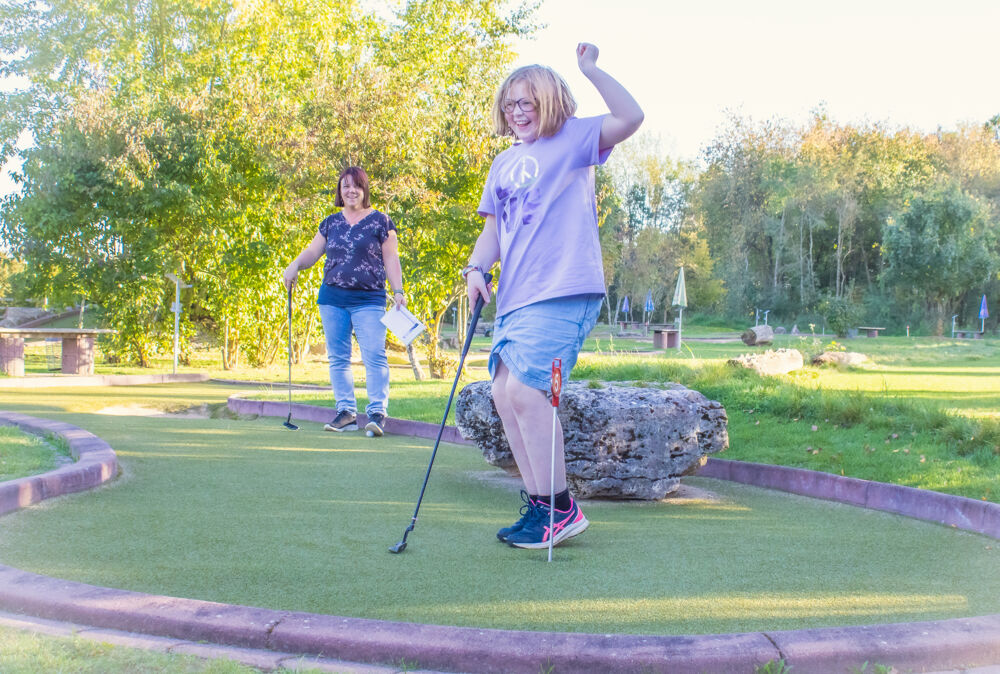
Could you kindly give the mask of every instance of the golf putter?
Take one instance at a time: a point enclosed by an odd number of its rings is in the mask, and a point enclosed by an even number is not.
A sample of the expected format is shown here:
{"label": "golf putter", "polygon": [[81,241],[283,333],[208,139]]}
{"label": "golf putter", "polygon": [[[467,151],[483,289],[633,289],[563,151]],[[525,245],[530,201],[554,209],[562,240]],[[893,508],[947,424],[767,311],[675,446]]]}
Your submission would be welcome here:
{"label": "golf putter", "polygon": [[292,287],[289,287],[288,292],[287,312],[288,316],[288,395],[289,407],[287,419],[282,425],[289,430],[298,430],[298,426],[291,423],[292,405],[292,378],[291,374],[292,366]]}
{"label": "golf putter", "polygon": [[[455,378],[440,427],[437,436],[415,510],[410,523],[406,529],[401,540],[389,548],[389,552],[396,554],[403,552],[407,545],[407,536],[414,530],[419,511],[436,455],[446,423],[455,392],[475,330],[484,302],[481,294],[477,299],[473,310],[460,358]],[[487,272],[484,276],[487,286],[492,279],[492,275]]]}
{"label": "golf putter", "polygon": [[551,390],[552,398],[551,403],[553,412],[552,423],[552,437],[550,471],[550,497],[549,506],[550,514],[549,521],[548,562],[552,562],[552,555],[554,534],[555,482],[554,476],[555,468],[556,435],[557,413],[562,383],[561,364],[561,359],[557,358],[553,360],[551,374]]}

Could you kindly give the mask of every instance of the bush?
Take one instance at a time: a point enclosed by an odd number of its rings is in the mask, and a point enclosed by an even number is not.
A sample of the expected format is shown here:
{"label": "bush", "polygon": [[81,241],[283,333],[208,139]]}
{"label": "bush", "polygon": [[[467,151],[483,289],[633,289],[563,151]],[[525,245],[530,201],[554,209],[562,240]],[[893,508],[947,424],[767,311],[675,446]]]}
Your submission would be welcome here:
{"label": "bush", "polygon": [[849,295],[838,298],[830,296],[822,300],[819,308],[821,313],[826,317],[827,325],[840,337],[848,336],[848,330],[856,326],[862,315],[861,307],[852,300]]}

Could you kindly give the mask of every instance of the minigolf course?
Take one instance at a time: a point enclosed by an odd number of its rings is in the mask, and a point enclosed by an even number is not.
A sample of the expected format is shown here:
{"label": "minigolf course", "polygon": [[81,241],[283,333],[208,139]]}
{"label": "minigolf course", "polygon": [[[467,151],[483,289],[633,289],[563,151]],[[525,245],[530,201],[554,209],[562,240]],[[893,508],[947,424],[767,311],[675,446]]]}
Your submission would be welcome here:
{"label": "minigolf course", "polygon": [[[414,537],[407,555],[397,556],[384,552],[406,520],[412,494],[407,491],[369,540],[359,540],[357,567],[330,569],[331,577],[371,575],[383,588],[378,598],[395,598],[415,619],[382,619],[290,609],[258,607],[101,586],[6,566],[0,567],[0,611],[164,638],[386,666],[405,661],[423,669],[464,672],[610,671],[749,672],[768,662],[782,660],[797,672],[849,671],[865,662],[890,665],[905,671],[932,671],[1000,663],[1000,613],[879,624],[828,626],[799,629],[752,629],[711,634],[651,634],[628,632],[646,626],[641,622],[608,633],[572,631],[572,617],[552,620],[557,629],[524,630],[426,621],[416,596],[436,585],[423,560],[438,559],[442,574],[455,569],[453,586],[465,581],[461,568],[475,565],[497,573],[520,568],[523,583],[548,570],[542,561],[490,546],[453,568],[456,551],[442,544],[445,489],[484,489],[484,483],[462,466],[438,474],[442,490],[431,494],[429,513]],[[837,506],[833,512],[866,513],[874,532],[900,527],[932,528],[938,534],[954,537],[955,551],[970,540],[988,545],[1000,536],[1000,508],[995,504],[831,475],[712,459],[703,474],[717,479],[696,480],[699,488],[717,487],[724,501],[668,512],[642,506],[649,520],[702,518],[705,534],[742,513],[726,500],[731,481],[783,489],[862,506],[865,510]],[[70,423],[4,412],[0,421],[37,434],[54,434],[65,439],[78,461],[51,473],[0,484],[2,512],[11,512],[49,498],[105,484],[114,477],[118,459],[110,443]],[[612,567],[586,571],[600,584],[600,576],[621,575],[629,585],[650,587],[649,596],[603,597],[626,623],[654,603],[697,611],[698,597],[659,597],[656,583],[644,578],[642,559],[624,553]],[[770,625],[809,624],[811,614],[823,608],[833,616],[866,610],[856,595],[840,597],[790,593],[769,600]],[[486,588],[467,586],[454,589],[503,625],[503,612],[517,614],[520,601],[503,602]],[[908,596],[954,614],[962,611],[961,591],[935,596],[915,590]],[[612,506],[593,504],[597,535],[614,537],[615,512]],[[562,549],[555,568],[587,566],[583,541]],[[197,430],[164,428],[160,451],[165,452],[184,438],[194,447]],[[900,602],[899,616],[913,610],[901,593],[871,591],[869,611],[880,602]],[[335,449],[346,456],[387,450],[361,437]],[[271,425],[277,434],[288,408],[276,402],[276,420],[254,422],[249,431],[262,437]],[[143,462],[138,460],[115,490],[141,488]],[[427,442],[414,440],[401,461],[426,462]],[[350,545],[351,526],[327,526],[331,544]],[[746,565],[766,563],[763,550],[733,546],[733,554],[746,555]],[[427,433],[426,425],[392,420],[387,432]],[[50,509],[49,517],[69,517],[81,504],[70,500]],[[873,508],[946,524],[948,529],[883,514]],[[744,598],[753,596],[737,574],[725,579]],[[563,610],[554,602],[527,608],[549,617]],[[454,623],[475,622],[477,611],[455,611]],[[812,582],[806,569],[794,569],[799,587]],[[697,545],[684,538],[674,543],[697,555]],[[365,605],[359,608],[371,615],[385,614],[388,609]],[[216,448],[194,459],[211,465]],[[586,611],[589,599],[582,597],[570,610]],[[297,488],[284,483],[275,485],[275,495]],[[311,411],[296,409],[296,418],[308,422]],[[472,521],[468,526],[481,530],[489,524]],[[857,560],[874,551],[858,549]],[[303,487],[302,498],[313,495]]]}

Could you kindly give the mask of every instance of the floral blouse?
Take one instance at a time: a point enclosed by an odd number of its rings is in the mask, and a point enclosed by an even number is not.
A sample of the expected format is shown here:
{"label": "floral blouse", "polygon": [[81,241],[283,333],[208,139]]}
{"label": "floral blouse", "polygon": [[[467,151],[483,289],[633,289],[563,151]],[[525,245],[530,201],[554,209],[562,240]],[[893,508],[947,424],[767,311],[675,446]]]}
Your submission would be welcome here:
{"label": "floral blouse", "polygon": [[319,233],[326,238],[326,259],[324,267],[324,284],[350,290],[370,290],[384,292],[386,276],[381,246],[396,227],[389,216],[377,210],[373,211],[352,227],[341,212],[326,217],[319,225]]}

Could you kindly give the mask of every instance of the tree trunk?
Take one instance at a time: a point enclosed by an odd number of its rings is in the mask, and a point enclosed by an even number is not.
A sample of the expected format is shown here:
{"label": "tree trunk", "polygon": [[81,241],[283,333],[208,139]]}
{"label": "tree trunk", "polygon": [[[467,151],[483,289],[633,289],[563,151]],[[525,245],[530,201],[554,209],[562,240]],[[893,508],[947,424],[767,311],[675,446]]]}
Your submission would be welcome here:
{"label": "tree trunk", "polygon": [[779,231],[775,247],[772,287],[775,293],[776,298],[779,278],[779,273],[784,242],[785,223],[787,208],[782,211],[779,227]]}
{"label": "tree trunk", "polygon": [[837,243],[835,251],[835,259],[836,263],[835,270],[835,297],[839,299],[841,297],[842,289],[841,281],[842,275],[842,261],[843,223],[843,217],[838,217],[838,222]]}
{"label": "tree trunk", "polygon": [[807,268],[809,284],[809,292],[810,304],[815,294],[815,274],[813,252],[814,245],[813,228],[813,222],[810,218],[809,227],[809,247],[807,261]]}
{"label": "tree trunk", "polygon": [[603,300],[606,307],[607,308],[608,322],[609,325],[613,325],[614,321],[612,315],[612,310],[610,304],[610,298],[608,290],[607,284],[605,284],[605,294]]}
{"label": "tree trunk", "polygon": [[468,299],[467,295],[459,295],[457,302],[456,313],[456,339],[458,344],[463,344],[465,339],[466,329],[469,314],[468,311]]}
{"label": "tree trunk", "polygon": [[837,235],[835,293],[836,298],[841,298],[846,286],[846,273],[844,269],[844,263],[847,257],[851,233],[856,215],[857,205],[851,194],[845,194],[843,200],[838,208],[838,230]]}
{"label": "tree trunk", "polygon": [[426,377],[418,358],[412,342],[406,346],[406,352],[416,381],[424,381]]}
{"label": "tree trunk", "polygon": [[804,255],[804,237],[803,224],[804,216],[799,218],[799,232],[800,236],[799,255],[799,281],[800,289],[799,300],[800,306],[804,306],[805,302],[805,280],[804,276],[805,272]]}

